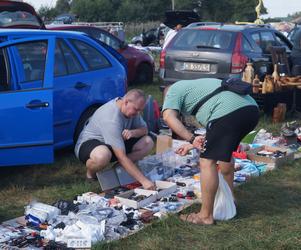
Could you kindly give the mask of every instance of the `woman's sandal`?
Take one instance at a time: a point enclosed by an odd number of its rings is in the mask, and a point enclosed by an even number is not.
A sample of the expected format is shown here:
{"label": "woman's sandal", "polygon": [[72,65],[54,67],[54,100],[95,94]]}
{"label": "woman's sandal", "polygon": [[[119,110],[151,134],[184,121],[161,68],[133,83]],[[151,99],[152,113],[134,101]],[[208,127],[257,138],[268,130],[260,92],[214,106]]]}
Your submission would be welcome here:
{"label": "woman's sandal", "polygon": [[195,213],[192,213],[188,214],[184,214],[180,215],[180,218],[182,221],[192,223],[197,225],[210,226],[214,225],[216,224],[215,220],[212,224],[208,224],[201,220],[199,216]]}

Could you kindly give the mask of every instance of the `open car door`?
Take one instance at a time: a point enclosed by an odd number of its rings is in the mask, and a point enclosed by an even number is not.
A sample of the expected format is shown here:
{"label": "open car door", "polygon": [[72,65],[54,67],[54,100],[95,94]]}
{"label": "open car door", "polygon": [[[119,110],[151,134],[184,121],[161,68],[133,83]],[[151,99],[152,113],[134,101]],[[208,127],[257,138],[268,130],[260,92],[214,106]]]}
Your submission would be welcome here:
{"label": "open car door", "polygon": [[[44,37],[35,37],[8,41],[0,43],[0,166],[26,165],[52,162],[54,157],[53,154],[53,94],[52,71],[53,67],[54,53],[48,53],[54,50],[55,40],[53,37]],[[45,56],[45,63],[43,67],[44,72],[43,77],[40,81],[31,83],[30,87],[22,89],[16,87],[16,83],[12,80],[17,78],[13,73],[17,68],[19,72],[27,70],[29,66],[27,62],[22,61],[19,57],[22,44],[29,44],[27,43],[38,44],[39,49],[43,49]],[[40,45],[44,43],[44,48]]]}
{"label": "open car door", "polygon": [[192,11],[184,10],[178,10],[174,11],[166,11],[165,14],[165,19],[163,23],[167,26],[172,29],[178,24],[180,24],[184,27],[194,22],[198,22],[200,21],[200,17],[199,16],[196,12]]}

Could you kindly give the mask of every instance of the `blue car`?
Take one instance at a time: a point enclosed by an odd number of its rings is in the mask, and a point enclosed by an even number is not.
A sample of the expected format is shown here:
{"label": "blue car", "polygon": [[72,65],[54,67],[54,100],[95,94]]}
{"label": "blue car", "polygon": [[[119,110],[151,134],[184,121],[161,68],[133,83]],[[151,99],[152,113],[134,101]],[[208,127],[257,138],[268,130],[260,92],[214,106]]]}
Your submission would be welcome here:
{"label": "blue car", "polygon": [[126,70],[119,61],[97,42],[87,36],[75,32],[35,30],[2,29],[0,33],[0,166],[24,165],[54,162],[54,150],[72,145],[79,134],[84,124],[94,111],[101,105],[118,96],[124,96],[127,87]]}

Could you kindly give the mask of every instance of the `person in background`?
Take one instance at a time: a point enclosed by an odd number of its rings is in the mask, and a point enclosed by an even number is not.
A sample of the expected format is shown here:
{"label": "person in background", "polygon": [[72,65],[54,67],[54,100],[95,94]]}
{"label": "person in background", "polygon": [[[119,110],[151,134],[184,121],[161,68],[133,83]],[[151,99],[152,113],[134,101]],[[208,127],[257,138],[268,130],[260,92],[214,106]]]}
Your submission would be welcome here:
{"label": "person in background", "polygon": [[144,176],[134,162],[138,161],[148,154],[154,145],[153,141],[148,135],[148,129],[146,124],[140,115],[144,108],[146,101],[145,95],[142,90],[136,89],[132,89],[123,97],[114,99],[97,109],[83,129],[79,137],[75,146],[75,153],[77,158],[85,164],[87,168],[86,177],[89,180],[96,178],[96,172],[103,170],[110,162],[118,161],[121,166],[134,178],[141,183],[144,189],[154,189],[154,183]]}
{"label": "person in background", "polygon": [[193,213],[186,215],[181,215],[180,219],[197,224],[208,225],[214,224],[213,211],[214,201],[219,182],[218,179],[217,162],[223,176],[233,193],[234,163],[232,157],[232,152],[236,150],[243,137],[253,130],[257,123],[259,118],[259,114],[258,107],[254,99],[248,95],[239,95],[230,91],[223,91],[213,96],[204,103],[198,110],[195,116],[198,122],[206,127],[206,136],[195,136],[185,127],[179,119],[179,114],[189,115],[201,100],[216,89],[221,86],[221,80],[211,78],[205,79],[187,80],[179,81],[170,86],[166,92],[162,109],[164,122],[179,136],[188,142],[182,146],[175,152],[181,155],[186,155],[191,148],[196,147],[201,149],[200,161],[201,179],[202,207],[199,213]]}
{"label": "person in background", "polygon": [[169,30],[165,37],[163,45],[163,49],[167,46],[172,39],[182,27],[182,25],[181,24],[177,24],[175,27],[175,29],[173,29]]}

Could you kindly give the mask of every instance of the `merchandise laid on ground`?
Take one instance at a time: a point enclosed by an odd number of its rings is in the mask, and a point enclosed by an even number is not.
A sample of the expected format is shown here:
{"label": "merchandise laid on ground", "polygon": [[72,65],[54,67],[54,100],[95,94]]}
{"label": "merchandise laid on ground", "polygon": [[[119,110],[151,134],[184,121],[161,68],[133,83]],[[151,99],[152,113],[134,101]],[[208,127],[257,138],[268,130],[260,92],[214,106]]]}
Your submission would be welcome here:
{"label": "merchandise laid on ground", "polygon": [[[98,175],[98,179],[104,192],[98,194],[90,192],[79,195],[72,201],[60,200],[51,205],[38,202],[33,202],[25,207],[24,216],[4,222],[0,226],[0,249],[54,249],[75,248],[89,248],[97,242],[106,242],[120,239],[137,232],[154,221],[165,217],[172,213],[177,213],[194,203],[201,201],[200,174],[198,166],[198,153],[196,149],[191,150],[187,156],[180,156],[174,153],[174,149],[185,141],[173,140],[169,135],[158,135],[157,140],[156,154],[148,156],[138,162],[138,166],[144,174],[156,184],[156,190],[144,190],[137,183],[133,183],[132,178],[119,166],[109,169]],[[252,144],[241,143],[237,151],[233,153],[235,160],[235,174],[234,181],[235,185],[241,184],[255,176],[259,176],[268,171],[282,166],[300,157],[298,140],[301,139],[300,127],[296,122],[284,123],[282,130],[282,136],[274,137],[263,129],[249,134],[248,139],[252,138]],[[219,173],[219,187],[215,198],[214,211],[214,220],[227,220],[233,218],[236,214],[236,210],[231,192],[222,175]],[[103,183],[106,178],[113,178],[112,182]]]}

